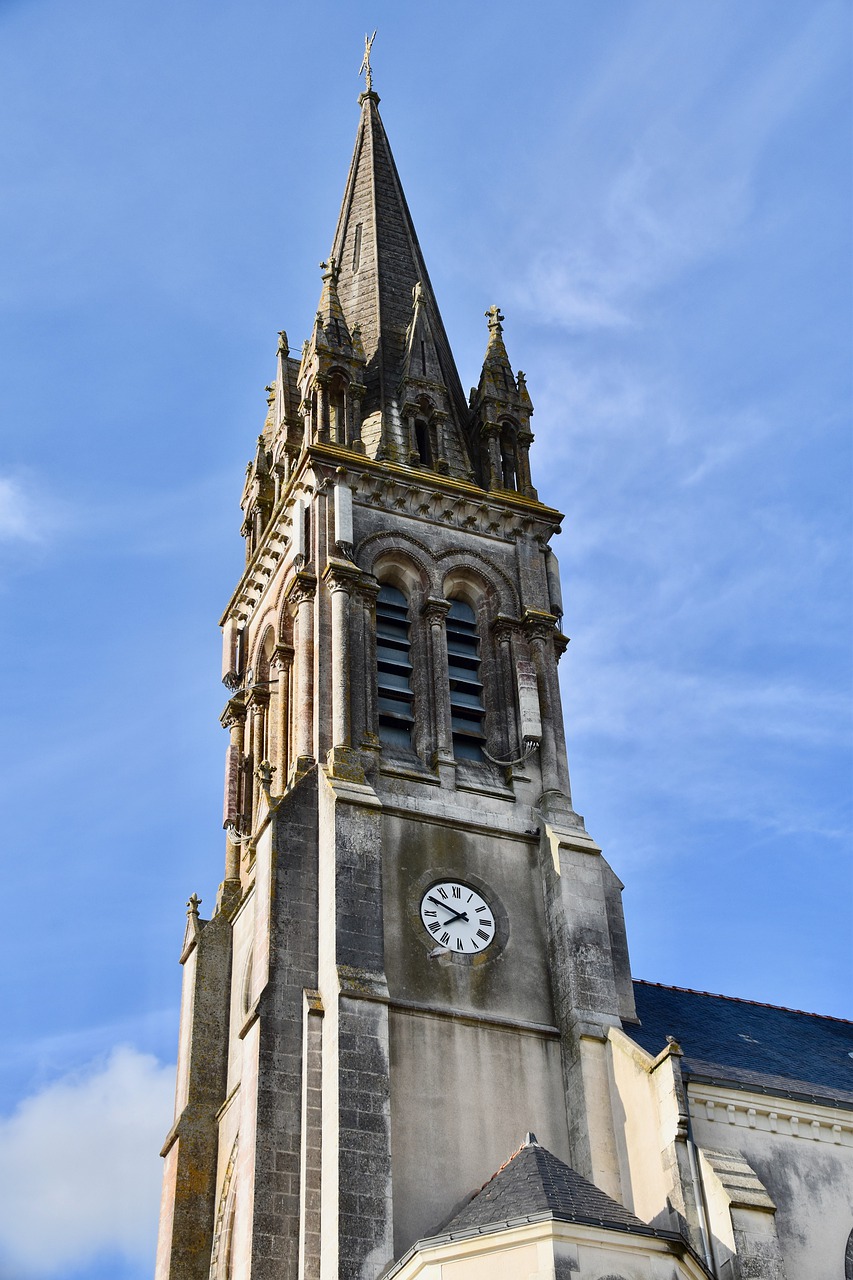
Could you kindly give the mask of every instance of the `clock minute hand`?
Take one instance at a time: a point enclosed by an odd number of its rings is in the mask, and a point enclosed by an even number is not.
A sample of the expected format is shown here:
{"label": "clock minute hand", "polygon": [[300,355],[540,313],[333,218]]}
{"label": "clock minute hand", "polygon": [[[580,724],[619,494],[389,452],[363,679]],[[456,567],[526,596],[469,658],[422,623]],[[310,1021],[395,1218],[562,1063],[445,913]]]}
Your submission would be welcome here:
{"label": "clock minute hand", "polygon": [[435,905],[443,908],[444,910],[452,913],[449,919],[445,921],[445,924],[450,924],[457,920],[462,919],[468,922],[468,915],[464,912],[454,912],[450,906],[430,896],[429,901]]}

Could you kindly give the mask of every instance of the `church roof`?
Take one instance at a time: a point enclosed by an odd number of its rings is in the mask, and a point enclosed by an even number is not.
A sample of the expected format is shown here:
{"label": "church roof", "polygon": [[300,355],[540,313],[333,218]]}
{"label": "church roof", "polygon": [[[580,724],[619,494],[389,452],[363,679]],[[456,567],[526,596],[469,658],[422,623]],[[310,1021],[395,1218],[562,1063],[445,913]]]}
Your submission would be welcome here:
{"label": "church roof", "polygon": [[853,1105],[853,1023],[845,1020],[724,996],[636,980],[634,990],[640,1026],[626,1024],[625,1031],[646,1050],[656,1055],[666,1046],[668,1035],[677,1041],[683,1052],[682,1066],[686,1075],[755,1089],[759,1092]]}
{"label": "church roof", "polygon": [[460,468],[468,469],[464,426],[469,411],[378,106],[379,97],[372,91],[361,95],[361,118],[331,253],[338,266],[337,293],[350,331],[358,324],[366,360],[364,418],[380,410],[385,418],[391,416],[391,405],[397,399],[405,363],[407,338],[413,318],[413,298],[418,285],[418,299],[425,313],[431,348],[425,352],[425,377],[445,388],[454,425]]}
{"label": "church roof", "polygon": [[461,1232],[506,1224],[522,1219],[549,1216],[560,1220],[578,1222],[653,1235],[654,1230],[539,1144],[531,1133],[524,1143],[497,1172],[442,1229],[442,1234],[452,1235]]}

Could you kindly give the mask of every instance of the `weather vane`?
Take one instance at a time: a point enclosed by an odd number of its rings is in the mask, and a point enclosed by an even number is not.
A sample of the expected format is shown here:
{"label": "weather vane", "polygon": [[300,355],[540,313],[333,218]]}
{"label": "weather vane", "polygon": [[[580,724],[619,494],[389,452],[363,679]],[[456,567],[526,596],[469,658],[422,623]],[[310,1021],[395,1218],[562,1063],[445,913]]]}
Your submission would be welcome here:
{"label": "weather vane", "polygon": [[376,29],[369,38],[365,33],[365,46],[364,53],[361,65],[359,69],[359,74],[366,72],[366,83],[365,92],[369,93],[372,92],[372,76],[370,62],[371,49],[376,35]]}

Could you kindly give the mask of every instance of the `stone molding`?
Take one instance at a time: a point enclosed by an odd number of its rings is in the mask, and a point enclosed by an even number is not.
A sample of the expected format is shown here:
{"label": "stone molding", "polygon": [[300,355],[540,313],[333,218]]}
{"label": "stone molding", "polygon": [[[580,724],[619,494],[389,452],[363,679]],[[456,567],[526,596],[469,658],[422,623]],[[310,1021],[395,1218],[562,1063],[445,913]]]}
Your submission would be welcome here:
{"label": "stone molding", "polygon": [[[720,1126],[722,1135],[729,1126],[748,1128],[837,1145],[853,1146],[853,1111],[835,1107],[829,1102],[826,1106],[783,1098],[777,1095],[738,1090],[736,1095],[722,1086],[706,1086],[688,1079],[688,1095],[693,1113],[708,1122]],[[720,1144],[725,1141],[721,1135]]]}

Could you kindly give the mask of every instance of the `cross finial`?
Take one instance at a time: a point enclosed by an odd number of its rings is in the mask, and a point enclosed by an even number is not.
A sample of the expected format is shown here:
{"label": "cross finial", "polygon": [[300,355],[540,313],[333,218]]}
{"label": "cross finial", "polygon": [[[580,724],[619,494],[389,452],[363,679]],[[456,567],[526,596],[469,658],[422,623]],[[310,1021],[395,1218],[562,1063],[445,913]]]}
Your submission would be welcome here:
{"label": "cross finial", "polygon": [[187,903],[188,910],[187,915],[198,917],[198,908],[202,901],[202,900],[197,894],[193,893],[190,897]]}
{"label": "cross finial", "polygon": [[365,44],[364,53],[361,65],[359,69],[359,74],[365,71],[366,77],[365,93],[372,93],[372,75],[370,63],[370,59],[372,47],[376,34],[376,29],[373,33],[369,38],[365,33]]}
{"label": "cross finial", "polygon": [[490,330],[496,330],[498,334],[502,333],[502,323],[504,317],[497,305],[492,305],[485,313],[488,320],[488,325]]}

